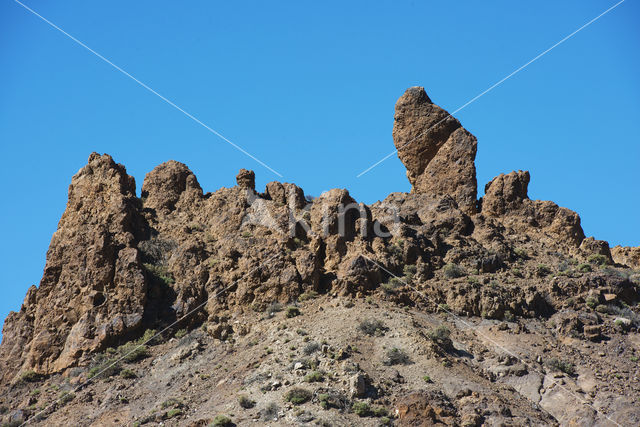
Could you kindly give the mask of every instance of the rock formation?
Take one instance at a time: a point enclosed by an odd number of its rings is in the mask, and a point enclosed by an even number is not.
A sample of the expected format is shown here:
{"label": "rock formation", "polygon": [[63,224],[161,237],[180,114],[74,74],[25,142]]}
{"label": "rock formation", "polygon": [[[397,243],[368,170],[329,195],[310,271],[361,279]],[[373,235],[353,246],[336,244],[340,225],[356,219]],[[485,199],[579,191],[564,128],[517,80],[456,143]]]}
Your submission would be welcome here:
{"label": "rock formation", "polygon": [[135,181],[121,165],[115,163],[110,156],[92,153],[87,164],[73,178],[70,186],[67,207],[52,238],[43,277],[38,288],[32,287],[29,291],[20,312],[10,314],[3,329],[3,344],[0,348],[2,381],[17,375],[21,368],[41,373],[56,372],[73,365],[81,354],[94,351],[135,333],[142,326],[143,310],[147,295],[147,282],[136,244],[145,232],[145,226],[139,212],[140,202],[135,193]]}
{"label": "rock formation", "polygon": [[[201,383],[209,373],[221,371],[206,363],[226,364],[230,377],[215,380],[226,395],[225,409],[237,404],[237,390],[255,387],[246,370],[259,364],[292,359],[297,347],[282,344],[306,336],[306,329],[322,331],[323,339],[342,340],[340,345],[300,341],[306,355],[260,387],[261,393],[282,393],[280,376],[294,382],[297,372],[321,361],[323,370],[335,371],[344,362],[345,377],[329,375],[312,396],[326,408],[340,409],[336,425],[358,423],[348,408],[359,398],[395,404],[399,425],[413,425],[423,419],[455,425],[569,423],[583,418],[594,424],[603,420],[587,406],[561,400],[553,383],[560,362],[546,369],[534,358],[525,363],[491,347],[485,337],[506,330],[498,341],[530,346],[525,353],[569,357],[585,366],[608,362],[600,356],[587,360],[585,352],[605,354],[632,375],[630,346],[625,334],[640,329],[640,315],[635,305],[640,299],[640,276],[630,269],[640,267],[639,248],[610,248],[607,242],[584,236],[578,214],[549,201],[530,200],[528,196],[529,172],[520,171],[499,175],[485,186],[485,195],[478,201],[475,172],[476,139],[454,118],[430,101],[423,88],[411,88],[398,100],[392,137],[413,188],[411,193],[395,193],[369,207],[353,198],[346,189],[333,189],[312,200],[294,183],[269,182],[263,193],[255,190],[255,173],[241,168],[234,187],[204,193],[193,171],[177,161],[164,162],[146,175],[138,199],[134,179],[108,155],[91,154],[87,164],[70,181],[68,204],[51,242],[40,286],[30,288],[20,310],[6,318],[0,350],[0,393],[0,405],[23,405],[0,421],[19,422],[39,400],[32,395],[24,405],[25,381],[65,376],[86,382],[89,368],[150,328],[167,330],[179,339],[163,342],[163,351],[181,343],[176,330],[190,331],[189,345],[168,358],[159,350],[144,368],[147,377],[138,379],[148,390],[145,400],[155,400],[155,393],[189,371],[187,391],[195,387],[201,394],[216,388]],[[82,396],[84,408],[92,407],[93,392],[108,393],[90,420],[98,424],[119,424],[124,396],[99,384]],[[458,335],[456,345],[464,340],[464,350],[455,350],[453,340],[425,333],[425,324],[443,321],[445,312],[475,322],[484,335],[471,340],[473,327]],[[407,364],[407,380],[396,369],[376,378],[382,370],[371,364],[372,356],[401,344],[412,349],[416,364]],[[439,390],[421,380],[425,373],[453,363],[460,378],[441,372],[448,385]],[[627,401],[592,388],[587,394],[597,408],[620,408]],[[370,330],[347,322],[362,322],[365,311],[394,324],[396,329],[385,337],[386,326],[379,325]],[[606,385],[637,401],[630,381],[609,375]],[[216,340],[197,370],[186,364],[179,369],[170,364],[194,359],[208,340]],[[86,410],[77,416],[61,413],[51,424],[85,423]],[[271,362],[262,341],[268,338],[281,354]],[[358,377],[357,393],[340,394],[340,384],[351,384]],[[624,425],[640,414],[626,408],[618,418]],[[305,316],[298,313],[305,302],[317,310]],[[284,317],[272,322],[283,304],[290,304]],[[592,348],[606,337],[616,345]],[[583,388],[602,380],[589,377],[581,383]],[[170,418],[168,412],[153,419],[162,423]],[[118,383],[115,391],[125,394],[127,387]],[[385,362],[402,355],[386,353]],[[175,409],[187,412],[188,405],[180,403]]]}
{"label": "rock formation", "polygon": [[561,239],[566,241],[577,248],[585,237],[578,214],[549,201],[533,201],[528,198],[528,186],[530,179],[529,172],[518,171],[500,175],[487,184],[485,188],[485,195],[481,201],[482,215],[501,218],[502,222],[509,224],[523,233],[540,231],[552,235],[554,239]]}
{"label": "rock formation", "polygon": [[474,213],[476,209],[477,188],[475,162],[477,147],[476,138],[463,128],[458,120],[432,102],[422,87],[411,87],[396,102],[393,132],[393,139],[400,158],[407,169],[407,176],[413,187],[412,192],[434,195],[451,195],[465,213]]}

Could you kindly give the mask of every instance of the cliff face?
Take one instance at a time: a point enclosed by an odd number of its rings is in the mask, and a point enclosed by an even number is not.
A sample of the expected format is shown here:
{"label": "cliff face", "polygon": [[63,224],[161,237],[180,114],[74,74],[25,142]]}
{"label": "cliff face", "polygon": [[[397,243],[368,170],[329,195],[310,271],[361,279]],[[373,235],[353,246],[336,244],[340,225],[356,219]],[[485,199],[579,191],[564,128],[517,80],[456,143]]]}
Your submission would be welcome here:
{"label": "cliff face", "polygon": [[12,379],[22,368],[44,373],[58,372],[75,364],[79,357],[136,332],[142,323],[148,288],[137,244],[146,231],[140,202],[135,193],[135,183],[122,166],[115,163],[109,155],[100,156],[94,153],[90,156],[88,164],[75,175],[69,188],[69,198],[66,209],[53,236],[47,255],[47,260],[40,286],[30,288],[20,312],[10,314],[3,329],[3,341],[0,347],[1,372],[4,381]]}
{"label": "cliff face", "polygon": [[[310,293],[348,298],[370,296],[429,312],[445,306],[457,315],[502,319],[512,317],[535,318],[566,309],[569,295],[574,305],[589,298],[613,298],[630,305],[639,299],[636,286],[628,277],[607,275],[588,265],[618,263],[618,268],[638,267],[638,248],[615,248],[612,254],[606,242],[584,237],[578,214],[551,202],[528,199],[529,172],[520,171],[499,175],[485,186],[485,196],[478,201],[475,171],[476,139],[445,111],[431,102],[423,88],[410,88],[397,102],[392,136],[413,188],[411,194],[395,193],[370,206],[356,202],[345,189],[334,189],[308,201],[302,189],[291,183],[270,182],[263,193],[256,192],[254,172],[242,169],[237,177],[237,186],[204,194],[195,175],[183,164],[170,160],[147,174],[138,199],[134,179],[108,155],[91,154],[87,164],[72,178],[67,207],[52,239],[41,284],[30,289],[20,310],[6,318],[0,350],[0,383],[14,383],[27,372],[50,376],[87,363],[96,353],[138,337],[148,328],[162,328],[182,318],[181,327],[201,325],[216,339],[243,332],[246,328],[231,319],[264,309],[276,302],[291,303]],[[498,275],[550,260],[564,266],[562,281],[545,282],[546,272],[538,266],[504,281],[454,281],[463,271]],[[392,275],[407,276],[415,288],[394,289]],[[575,265],[589,263],[581,272]]]}

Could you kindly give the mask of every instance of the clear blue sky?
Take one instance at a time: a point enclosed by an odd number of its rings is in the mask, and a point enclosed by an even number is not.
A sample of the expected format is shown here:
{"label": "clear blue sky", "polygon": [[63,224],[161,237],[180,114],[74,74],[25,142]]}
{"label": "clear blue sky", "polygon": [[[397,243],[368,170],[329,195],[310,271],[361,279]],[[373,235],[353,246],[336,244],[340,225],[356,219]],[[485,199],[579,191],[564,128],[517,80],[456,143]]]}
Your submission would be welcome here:
{"label": "clear blue sky", "polygon": [[[403,167],[396,155],[359,179],[356,175],[392,150],[393,104],[408,86],[423,85],[434,101],[451,112],[615,3],[602,0],[521,2],[507,1],[323,1],[239,2],[223,1],[65,1],[23,0],[30,7],[282,173],[282,181],[295,182],[312,196],[334,187],[347,187],[357,200],[372,203],[394,191],[410,190]],[[0,1],[0,179],[3,184],[0,236],[0,320],[11,310],[18,310],[28,287],[40,281],[48,245],[65,206],[69,179],[84,165],[91,151],[106,152],[128,168],[140,187],[145,173],[169,158],[184,162],[195,172],[205,192],[234,185],[237,170],[242,167],[256,170],[258,188],[277,177],[13,2]],[[480,188],[495,175],[517,169],[531,170],[530,197],[554,201],[580,213],[586,233],[616,244],[640,246],[640,132],[640,3],[629,0],[456,115],[478,139],[477,176]]]}

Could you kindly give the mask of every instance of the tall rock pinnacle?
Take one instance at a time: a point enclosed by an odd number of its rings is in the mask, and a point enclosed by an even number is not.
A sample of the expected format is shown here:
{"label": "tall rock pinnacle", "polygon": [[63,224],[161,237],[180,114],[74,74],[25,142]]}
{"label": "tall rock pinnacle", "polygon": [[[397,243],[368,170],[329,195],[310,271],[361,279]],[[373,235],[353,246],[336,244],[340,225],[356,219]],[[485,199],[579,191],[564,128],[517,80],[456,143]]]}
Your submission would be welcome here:
{"label": "tall rock pinnacle", "polygon": [[456,200],[461,210],[467,213],[476,213],[477,185],[475,163],[477,148],[477,139],[461,126],[460,122],[432,102],[422,87],[411,87],[398,100],[395,107],[393,138],[400,159],[407,168],[407,176],[413,187],[411,192],[438,195],[450,195]]}

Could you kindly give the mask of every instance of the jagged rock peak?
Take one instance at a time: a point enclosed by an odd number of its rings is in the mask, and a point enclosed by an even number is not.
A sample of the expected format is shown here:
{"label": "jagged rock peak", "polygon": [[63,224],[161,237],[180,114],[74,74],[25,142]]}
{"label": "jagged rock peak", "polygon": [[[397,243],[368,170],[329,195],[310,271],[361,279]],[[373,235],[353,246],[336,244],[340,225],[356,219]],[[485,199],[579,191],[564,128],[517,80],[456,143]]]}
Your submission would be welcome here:
{"label": "jagged rock peak", "polygon": [[146,175],[143,184],[141,193],[146,208],[150,208],[162,213],[168,213],[174,210],[183,193],[187,192],[197,195],[202,196],[202,190],[195,175],[185,164],[172,160],[170,160],[158,166]]}
{"label": "jagged rock peak", "polygon": [[407,169],[407,176],[413,187],[411,192],[435,195],[451,195],[465,213],[476,213],[477,187],[475,163],[477,148],[477,139],[462,127],[460,123],[446,111],[433,103],[422,87],[411,87],[396,102],[393,132],[394,143],[398,151],[398,156]]}
{"label": "jagged rock peak", "polygon": [[243,168],[239,172],[236,177],[236,181],[238,186],[242,188],[246,188],[248,189],[255,190],[255,173],[251,170],[247,170]]}

